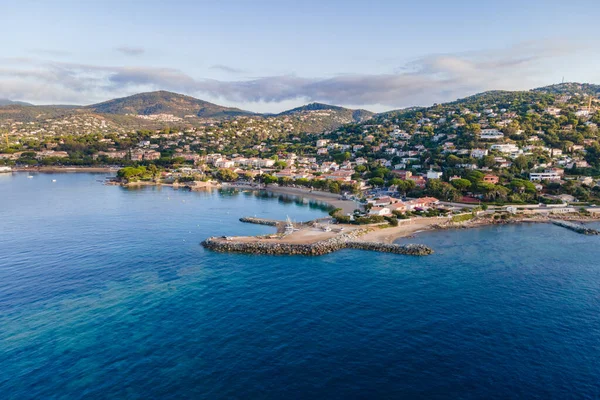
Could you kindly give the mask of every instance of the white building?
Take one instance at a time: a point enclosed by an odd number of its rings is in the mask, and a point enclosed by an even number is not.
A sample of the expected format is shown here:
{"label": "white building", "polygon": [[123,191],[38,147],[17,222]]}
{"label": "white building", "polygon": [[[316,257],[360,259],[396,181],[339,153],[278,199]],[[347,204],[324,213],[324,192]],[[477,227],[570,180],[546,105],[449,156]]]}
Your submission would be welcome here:
{"label": "white building", "polygon": [[438,171],[429,170],[428,172],[427,170],[427,176],[426,174],[427,179],[441,179],[443,174],[442,172]]}
{"label": "white building", "polygon": [[512,157],[517,157],[520,153],[519,147],[514,144],[510,143],[508,144],[495,144],[490,147],[492,150],[496,150],[504,154],[508,154]]}
{"label": "white building", "polygon": [[489,151],[486,149],[472,149],[470,155],[471,157],[479,159],[484,157],[488,155]]}
{"label": "white building", "polygon": [[561,180],[561,176],[558,172],[552,171],[543,171],[545,172],[531,173],[530,174],[530,181],[541,181],[545,180],[552,181],[559,181]]}
{"label": "white building", "polygon": [[484,140],[496,140],[504,138],[504,134],[497,129],[487,128],[489,129],[482,129],[481,131],[480,138]]}

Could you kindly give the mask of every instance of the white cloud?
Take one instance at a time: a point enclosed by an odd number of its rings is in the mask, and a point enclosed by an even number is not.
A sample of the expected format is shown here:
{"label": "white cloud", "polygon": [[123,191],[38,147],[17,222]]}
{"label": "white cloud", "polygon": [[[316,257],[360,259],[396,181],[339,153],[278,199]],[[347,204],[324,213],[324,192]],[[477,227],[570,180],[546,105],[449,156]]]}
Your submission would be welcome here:
{"label": "white cloud", "polygon": [[[170,90],[237,106],[268,105],[286,104],[302,101],[316,101],[344,105],[376,106],[377,109],[422,105],[453,100],[482,91],[494,89],[514,90],[534,87],[548,82],[548,71],[554,60],[577,57],[584,50],[563,40],[521,43],[510,48],[457,54],[436,54],[424,56],[388,74],[357,74],[310,78],[293,75],[279,75],[227,81],[195,78],[178,69],[131,66],[103,66],[24,59],[11,59],[0,71],[0,97],[37,102],[60,102],[89,103],[148,90]],[[238,71],[234,68],[214,65],[214,69]]]}

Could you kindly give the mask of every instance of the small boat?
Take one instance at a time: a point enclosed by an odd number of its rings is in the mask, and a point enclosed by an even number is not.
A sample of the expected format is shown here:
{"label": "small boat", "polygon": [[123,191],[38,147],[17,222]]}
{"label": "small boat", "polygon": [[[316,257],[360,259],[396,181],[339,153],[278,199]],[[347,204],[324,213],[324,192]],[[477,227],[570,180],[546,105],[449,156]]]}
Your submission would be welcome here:
{"label": "small boat", "polygon": [[292,233],[296,230],[289,216],[288,215],[286,222],[285,229],[284,233],[287,235]]}
{"label": "small boat", "polygon": [[32,179],[34,177],[30,175],[27,176],[28,179]]}
{"label": "small boat", "polygon": [[52,182],[55,183],[56,181],[56,179],[53,179]]}

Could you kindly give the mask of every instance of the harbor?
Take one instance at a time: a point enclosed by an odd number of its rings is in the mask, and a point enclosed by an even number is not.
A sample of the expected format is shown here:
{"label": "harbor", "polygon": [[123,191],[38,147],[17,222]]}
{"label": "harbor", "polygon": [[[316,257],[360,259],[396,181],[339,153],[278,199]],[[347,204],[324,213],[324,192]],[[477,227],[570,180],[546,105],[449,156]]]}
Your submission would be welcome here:
{"label": "harbor", "polygon": [[277,232],[269,235],[255,236],[231,236],[211,237],[200,243],[203,247],[213,251],[233,253],[280,255],[298,255],[317,256],[327,254],[344,249],[353,249],[375,251],[405,255],[420,256],[432,254],[433,250],[427,246],[416,244],[399,245],[397,244],[363,240],[362,237],[378,227],[361,227],[353,226],[331,225],[327,219],[298,223],[292,222],[288,217],[286,221],[271,220],[249,217],[243,217],[239,221],[277,227]]}

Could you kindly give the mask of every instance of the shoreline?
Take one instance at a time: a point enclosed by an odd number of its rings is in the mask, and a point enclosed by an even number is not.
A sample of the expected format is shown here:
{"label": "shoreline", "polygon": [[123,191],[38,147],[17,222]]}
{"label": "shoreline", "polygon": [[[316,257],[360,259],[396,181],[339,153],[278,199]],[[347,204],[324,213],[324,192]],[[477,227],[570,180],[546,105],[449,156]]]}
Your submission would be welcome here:
{"label": "shoreline", "polygon": [[600,222],[600,217],[584,216],[579,215],[575,216],[570,216],[563,215],[559,216],[553,216],[553,218],[541,217],[535,217],[531,218],[523,217],[519,217],[507,220],[494,220],[490,218],[481,218],[461,223],[452,223],[448,221],[444,224],[426,223],[412,225],[408,224],[403,227],[383,228],[373,233],[364,235],[367,237],[379,239],[386,243],[393,243],[399,239],[413,237],[418,234],[449,230],[459,230],[480,228],[492,226],[514,225],[532,223],[542,224],[540,223],[552,224],[552,220],[569,221],[574,222],[587,223]]}
{"label": "shoreline", "polygon": [[66,167],[48,166],[43,167],[13,167],[11,172],[25,172],[48,173],[115,173],[121,168],[117,167]]}

